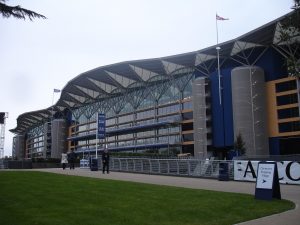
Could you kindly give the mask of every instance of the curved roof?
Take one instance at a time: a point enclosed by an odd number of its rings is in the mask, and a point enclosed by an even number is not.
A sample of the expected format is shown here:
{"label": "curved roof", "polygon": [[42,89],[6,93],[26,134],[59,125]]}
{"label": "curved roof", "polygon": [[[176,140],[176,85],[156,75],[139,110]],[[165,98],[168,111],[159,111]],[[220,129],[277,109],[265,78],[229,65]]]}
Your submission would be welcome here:
{"label": "curved roof", "polygon": [[[77,76],[68,82],[62,90],[60,98],[55,105],[45,109],[31,112],[24,113],[17,118],[17,127],[9,131],[19,134],[23,133],[29,128],[45,122],[51,117],[53,113],[61,112],[67,108],[73,109],[89,103],[121,93],[133,87],[147,85],[153,77],[166,77],[171,76],[174,71],[183,68],[197,68],[202,73],[207,72],[206,76],[211,72],[208,64],[212,65],[216,63],[217,58],[216,45],[200,50],[183,54],[176,55],[159,58],[122,62],[99,67],[83,73]],[[294,12],[288,14],[261,27],[243,35],[237,38],[218,45],[221,49],[220,54],[221,59],[232,59],[242,64],[246,64],[238,59],[234,59],[235,56],[248,49],[258,47],[266,47],[278,44],[278,35],[281,28],[280,23],[288,16],[293,16]]]}

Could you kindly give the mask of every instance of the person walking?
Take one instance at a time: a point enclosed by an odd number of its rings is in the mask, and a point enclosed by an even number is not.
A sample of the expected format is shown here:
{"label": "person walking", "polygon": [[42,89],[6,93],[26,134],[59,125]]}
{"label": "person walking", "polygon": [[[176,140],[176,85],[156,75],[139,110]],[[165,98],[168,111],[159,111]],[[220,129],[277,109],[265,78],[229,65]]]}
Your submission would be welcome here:
{"label": "person walking", "polygon": [[102,171],[104,175],[105,171],[106,170],[108,175],[109,171],[109,157],[110,159],[109,153],[107,149],[105,149],[102,154],[102,166],[103,164]]}
{"label": "person walking", "polygon": [[70,167],[70,171],[72,169],[75,169],[75,160],[76,156],[74,151],[73,151],[69,153],[68,158],[69,163]]}
{"label": "person walking", "polygon": [[63,170],[65,170],[66,166],[68,162],[67,155],[66,153],[62,153],[61,156],[61,161]]}

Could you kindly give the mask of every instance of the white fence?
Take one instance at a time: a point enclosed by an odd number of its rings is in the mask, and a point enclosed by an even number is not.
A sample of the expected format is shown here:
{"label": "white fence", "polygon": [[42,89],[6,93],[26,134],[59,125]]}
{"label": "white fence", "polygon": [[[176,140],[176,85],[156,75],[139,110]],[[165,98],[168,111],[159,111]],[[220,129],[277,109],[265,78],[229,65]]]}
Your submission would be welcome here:
{"label": "white fence", "polygon": [[5,163],[3,159],[0,159],[0,169],[6,169],[7,165],[6,167]]}
{"label": "white fence", "polygon": [[[192,158],[187,158],[183,159],[175,158],[172,159],[168,158],[163,159],[161,158],[121,158],[111,157],[109,166],[111,171],[138,173],[164,175],[182,176],[193,177],[202,177],[223,180],[235,180],[256,181],[256,168],[258,161],[242,160],[229,161],[219,160],[200,160]],[[281,161],[277,162],[279,170],[279,178],[281,183],[292,184],[300,184],[300,161]],[[89,168],[88,160],[82,160],[80,164],[80,168]],[[98,158],[99,171],[102,169],[102,163],[100,158]]]}
{"label": "white fence", "polygon": [[[192,159],[165,159],[143,158],[111,158],[110,163],[110,170],[114,171],[139,173],[154,174],[166,175],[185,176],[197,177],[218,178],[221,170],[222,172],[229,175],[229,179],[233,179],[233,161],[202,160]],[[102,167],[101,160],[99,160],[99,171]],[[222,164],[226,164],[224,168],[223,168]],[[219,168],[221,164],[222,168]]]}

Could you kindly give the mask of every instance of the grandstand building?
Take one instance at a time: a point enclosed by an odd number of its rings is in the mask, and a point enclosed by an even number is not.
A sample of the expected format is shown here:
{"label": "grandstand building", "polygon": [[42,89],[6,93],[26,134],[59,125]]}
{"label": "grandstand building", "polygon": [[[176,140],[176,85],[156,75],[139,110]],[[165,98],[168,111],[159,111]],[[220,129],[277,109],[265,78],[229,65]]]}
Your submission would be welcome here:
{"label": "grandstand building", "polygon": [[[61,95],[56,104],[46,109],[24,113],[17,118],[17,127],[9,131],[16,134],[13,140],[13,156],[17,158],[60,158],[62,152],[74,151],[81,155],[94,155],[96,150],[96,120],[98,112],[106,115],[106,138],[97,142],[99,154],[105,147],[112,151],[145,152],[158,152],[170,155],[181,153],[190,153],[196,157],[204,159],[213,156],[222,160],[233,147],[236,138],[240,133],[245,143],[247,155],[269,155],[300,154],[300,115],[299,79],[288,75],[286,60],[289,54],[300,59],[299,34],[288,43],[281,40],[282,23],[289,18],[300,20],[294,11],[255,30],[230,41],[193,52],[160,58],[123,62],[99,67],[83,73],[68,82],[61,91]],[[218,60],[216,47],[220,47],[219,53],[220,71],[221,77],[218,76]]]}

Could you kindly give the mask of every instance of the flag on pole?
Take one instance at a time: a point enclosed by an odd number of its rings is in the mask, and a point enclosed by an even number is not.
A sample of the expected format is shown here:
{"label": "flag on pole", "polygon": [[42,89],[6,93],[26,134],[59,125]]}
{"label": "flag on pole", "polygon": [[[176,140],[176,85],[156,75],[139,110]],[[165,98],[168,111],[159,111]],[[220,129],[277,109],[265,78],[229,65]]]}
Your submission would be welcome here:
{"label": "flag on pole", "polygon": [[219,91],[219,102],[221,106],[222,104],[222,93],[221,88],[222,90],[221,80],[220,63],[219,55],[220,53],[220,49],[222,49],[218,46],[219,42],[218,27],[218,23],[219,19],[221,21],[228,20],[230,19],[219,16],[216,12],[216,26],[217,42],[217,49],[216,47],[217,53],[217,57],[218,69],[217,67],[218,75]]}
{"label": "flag on pole", "polygon": [[58,93],[62,91],[58,89],[54,89],[54,93]]}
{"label": "flag on pole", "polygon": [[228,18],[224,18],[222,17],[217,14],[216,15],[216,20],[230,20]]}

